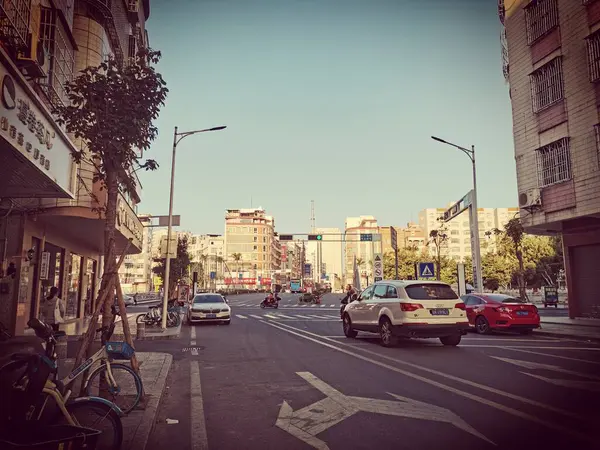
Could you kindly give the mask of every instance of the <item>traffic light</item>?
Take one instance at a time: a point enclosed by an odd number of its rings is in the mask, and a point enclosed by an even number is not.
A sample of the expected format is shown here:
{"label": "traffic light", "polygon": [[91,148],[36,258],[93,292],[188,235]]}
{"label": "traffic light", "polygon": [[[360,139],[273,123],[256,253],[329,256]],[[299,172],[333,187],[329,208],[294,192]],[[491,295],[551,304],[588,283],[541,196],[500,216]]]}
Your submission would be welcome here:
{"label": "traffic light", "polygon": [[321,241],[322,239],[322,235],[320,234],[315,235],[311,234],[312,235],[308,235],[308,240],[311,241],[315,240],[317,241]]}
{"label": "traffic light", "polygon": [[292,241],[293,239],[293,235],[279,235],[279,240],[282,241]]}

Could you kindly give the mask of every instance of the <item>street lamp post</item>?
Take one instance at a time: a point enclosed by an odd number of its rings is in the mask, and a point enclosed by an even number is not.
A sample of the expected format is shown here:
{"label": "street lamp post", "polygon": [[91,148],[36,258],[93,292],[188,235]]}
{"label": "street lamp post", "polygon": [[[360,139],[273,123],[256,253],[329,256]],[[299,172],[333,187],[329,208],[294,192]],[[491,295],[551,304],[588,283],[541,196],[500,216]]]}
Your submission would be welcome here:
{"label": "street lamp post", "polygon": [[460,150],[468,156],[472,163],[473,192],[473,196],[470,207],[471,209],[471,218],[473,230],[471,231],[473,235],[472,244],[473,269],[475,289],[483,289],[482,273],[481,268],[481,261],[480,242],[478,216],[477,191],[476,166],[475,151],[475,146],[473,145],[470,150],[434,136],[430,136],[434,140],[451,146]]}
{"label": "street lamp post", "polygon": [[227,126],[221,126],[205,129],[178,133],[178,129],[177,125],[174,129],[172,155],[172,161],[170,187],[170,194],[168,220],[168,224],[166,250],[165,270],[163,290],[164,290],[163,297],[162,320],[161,327],[165,330],[167,321],[167,314],[169,295],[170,269],[170,249],[172,230],[173,207],[175,172],[176,149],[179,142],[187,136],[204,132],[224,130]]}

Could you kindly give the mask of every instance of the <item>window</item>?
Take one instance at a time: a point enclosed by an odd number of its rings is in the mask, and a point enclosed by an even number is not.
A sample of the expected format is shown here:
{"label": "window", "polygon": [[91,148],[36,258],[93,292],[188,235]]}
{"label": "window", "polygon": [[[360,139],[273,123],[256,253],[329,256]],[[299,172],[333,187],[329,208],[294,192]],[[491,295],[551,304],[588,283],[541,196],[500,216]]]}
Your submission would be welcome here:
{"label": "window", "polygon": [[138,44],[137,43],[137,37],[134,35],[129,35],[128,38],[128,59],[133,62],[135,60],[137,53]]}
{"label": "window", "polygon": [[538,0],[530,3],[525,10],[526,23],[528,42],[529,46],[554,28],[558,26],[558,11],[557,0]]}
{"label": "window", "polygon": [[588,59],[589,69],[589,76],[591,82],[595,82],[600,81],[600,31],[598,31],[593,34],[587,38]]}
{"label": "window", "polygon": [[67,34],[63,26],[62,22],[58,17],[58,13],[56,9],[41,7],[40,34],[40,39],[44,47],[49,50],[50,58],[50,67],[48,77],[44,79],[41,79],[40,83],[50,103],[54,106],[59,104],[68,103],[68,98],[64,86],[66,82],[71,81],[73,77],[74,61],[74,51],[72,42],[68,39]]}
{"label": "window", "polygon": [[376,298],[386,298],[387,290],[387,286],[385,285],[376,285],[374,290],[374,294],[373,297]]}
{"label": "window", "polygon": [[572,179],[569,142],[569,138],[564,138],[559,140],[538,149],[536,155],[539,187],[545,187]]}
{"label": "window", "polygon": [[596,141],[596,147],[598,159],[598,163],[600,166],[600,124],[598,124],[594,126]]}
{"label": "window", "polygon": [[406,292],[409,298],[415,300],[453,300],[459,298],[449,285],[440,284],[418,283],[412,284],[405,287]]}
{"label": "window", "polygon": [[560,56],[552,60],[532,73],[530,76],[534,112],[536,113],[563,99],[564,95],[564,86],[562,68],[562,60]]}
{"label": "window", "polygon": [[460,239],[456,238],[452,238],[451,241],[452,244],[458,244],[460,243]]}
{"label": "window", "polygon": [[395,287],[393,286],[389,286],[388,285],[386,298],[398,298],[397,291]]}
{"label": "window", "polygon": [[460,232],[457,230],[451,230],[450,234],[453,235],[459,235]]}

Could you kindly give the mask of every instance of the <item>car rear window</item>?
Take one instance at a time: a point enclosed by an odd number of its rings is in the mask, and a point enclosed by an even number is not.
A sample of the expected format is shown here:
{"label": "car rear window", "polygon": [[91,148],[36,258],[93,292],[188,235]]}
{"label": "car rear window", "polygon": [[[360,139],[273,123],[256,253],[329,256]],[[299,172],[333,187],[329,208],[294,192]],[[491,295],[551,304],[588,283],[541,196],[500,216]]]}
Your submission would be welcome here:
{"label": "car rear window", "polygon": [[224,299],[219,295],[199,295],[194,297],[193,302],[195,304],[199,304],[220,303],[224,303]]}
{"label": "car rear window", "polygon": [[404,287],[410,299],[419,300],[451,300],[458,299],[457,294],[453,291],[451,287],[447,285],[422,283],[424,284],[412,284]]}
{"label": "car rear window", "polygon": [[527,303],[526,301],[520,298],[510,296],[503,294],[490,294],[486,295],[487,298],[493,301],[504,303]]}

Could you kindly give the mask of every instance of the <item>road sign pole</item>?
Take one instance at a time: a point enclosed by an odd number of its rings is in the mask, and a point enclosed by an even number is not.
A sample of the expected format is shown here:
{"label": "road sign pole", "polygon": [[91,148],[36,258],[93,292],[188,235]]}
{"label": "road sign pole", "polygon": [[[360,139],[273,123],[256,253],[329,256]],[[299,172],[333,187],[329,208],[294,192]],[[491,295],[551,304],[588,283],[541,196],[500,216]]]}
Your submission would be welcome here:
{"label": "road sign pole", "polygon": [[399,278],[398,261],[398,251],[396,248],[395,253],[395,279],[398,280]]}
{"label": "road sign pole", "polygon": [[476,290],[482,291],[483,289],[481,261],[480,242],[478,216],[477,185],[476,172],[475,147],[472,145],[472,159],[473,181],[473,196],[471,208],[472,231],[473,235],[472,242],[473,275],[474,286]]}

